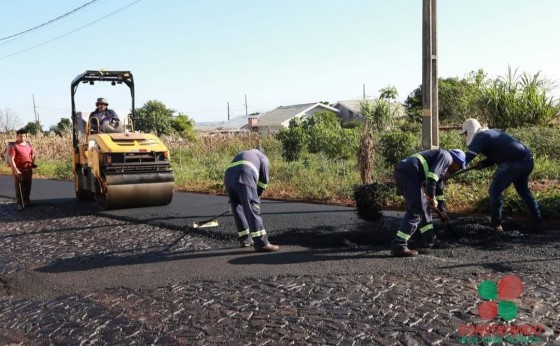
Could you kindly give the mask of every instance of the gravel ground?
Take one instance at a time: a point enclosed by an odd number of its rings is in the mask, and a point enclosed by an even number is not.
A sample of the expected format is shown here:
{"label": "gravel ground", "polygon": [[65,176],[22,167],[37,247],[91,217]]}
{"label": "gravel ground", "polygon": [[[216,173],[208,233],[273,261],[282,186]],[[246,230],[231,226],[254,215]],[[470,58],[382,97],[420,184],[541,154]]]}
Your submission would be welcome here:
{"label": "gravel ground", "polygon": [[[461,339],[460,327],[473,324],[489,325],[478,317],[477,308],[481,301],[477,295],[477,285],[488,278],[496,281],[506,273],[516,274],[524,280],[524,294],[515,301],[519,308],[518,316],[510,324],[539,326],[538,345],[560,345],[559,261],[560,257],[560,238],[557,233],[547,236],[533,236],[516,230],[499,236],[491,234],[485,220],[468,218],[455,222],[455,230],[461,237],[460,241],[440,233],[443,243],[437,249],[422,249],[423,259],[394,259],[386,256],[387,242],[393,236],[384,231],[392,226],[381,223],[374,226],[361,224],[345,229],[279,229],[271,240],[282,245],[297,244],[308,247],[365,253],[361,268],[335,274],[325,269],[325,274],[264,274],[251,279],[244,277],[222,280],[183,280],[178,283],[147,288],[128,285],[66,294],[44,292],[34,297],[25,296],[14,283],[14,278],[29,275],[40,269],[86,262],[90,258],[96,261],[118,261],[120,257],[157,256],[162,253],[194,253],[234,246],[235,236],[215,237],[210,230],[198,233],[186,233],[173,229],[93,215],[72,214],[58,207],[43,204],[18,213],[11,200],[0,197],[0,345],[201,345],[214,344],[245,345],[452,345],[474,341],[483,344],[481,339]],[[496,318],[493,324],[505,324]],[[499,344],[516,344],[502,340]]]}

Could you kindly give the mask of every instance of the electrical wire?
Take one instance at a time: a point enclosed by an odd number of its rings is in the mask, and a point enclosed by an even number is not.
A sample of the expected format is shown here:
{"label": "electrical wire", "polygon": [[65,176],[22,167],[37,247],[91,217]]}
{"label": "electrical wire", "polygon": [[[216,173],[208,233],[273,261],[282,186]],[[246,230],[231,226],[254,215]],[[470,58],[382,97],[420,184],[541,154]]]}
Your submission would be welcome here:
{"label": "electrical wire", "polygon": [[8,58],[25,52],[39,47],[71,34],[84,28],[92,25],[126,9],[136,4],[143,0],[137,0],[125,6],[102,17],[71,31],[36,45],[16,52],[8,55],[0,56],[0,59]]}
{"label": "electrical wire", "polygon": [[1,41],[16,37],[27,33],[38,29],[52,23],[61,19],[88,6],[93,3],[97,1],[98,0],[91,0],[91,1],[62,15],[51,20],[26,30],[12,35],[0,38],[0,42]]}

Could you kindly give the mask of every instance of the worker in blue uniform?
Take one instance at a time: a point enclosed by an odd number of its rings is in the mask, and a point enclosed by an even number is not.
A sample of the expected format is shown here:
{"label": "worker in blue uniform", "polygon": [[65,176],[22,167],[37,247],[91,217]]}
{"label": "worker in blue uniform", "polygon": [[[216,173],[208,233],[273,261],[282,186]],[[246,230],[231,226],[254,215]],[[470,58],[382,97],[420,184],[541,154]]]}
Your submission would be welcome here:
{"label": "worker in blue uniform", "polygon": [[435,149],[420,152],[401,161],[397,164],[394,175],[399,193],[403,195],[405,199],[406,212],[395,237],[392,242],[391,254],[396,257],[415,257],[419,252],[408,248],[408,241],[418,228],[427,243],[434,243],[436,234],[433,230],[432,217],[430,207],[444,209],[443,195],[444,187],[444,180],[452,173],[465,167],[465,154],[462,150],[456,149],[451,150]]}
{"label": "worker in blue uniform", "polygon": [[234,156],[225,173],[224,183],[230,200],[231,210],[233,214],[241,247],[249,247],[254,246],[255,251],[260,252],[273,252],[278,250],[279,246],[271,244],[268,240],[267,233],[264,227],[261,215],[260,206],[260,197],[269,182],[269,161],[261,147],[240,152]]}
{"label": "worker in blue uniform", "polygon": [[524,201],[533,220],[533,231],[539,233],[545,232],[545,228],[538,205],[528,186],[529,177],[534,167],[534,162],[532,152],[518,140],[501,131],[482,127],[477,119],[469,118],[462,125],[462,134],[466,136],[466,142],[468,149],[466,156],[466,164],[470,162],[479,154],[483,154],[486,158],[475,164],[474,169],[482,169],[494,165],[498,165],[488,190],[489,194],[491,214],[491,225],[496,232],[503,232],[502,224],[503,220],[502,212],[503,206],[503,193],[512,183],[518,194]]}

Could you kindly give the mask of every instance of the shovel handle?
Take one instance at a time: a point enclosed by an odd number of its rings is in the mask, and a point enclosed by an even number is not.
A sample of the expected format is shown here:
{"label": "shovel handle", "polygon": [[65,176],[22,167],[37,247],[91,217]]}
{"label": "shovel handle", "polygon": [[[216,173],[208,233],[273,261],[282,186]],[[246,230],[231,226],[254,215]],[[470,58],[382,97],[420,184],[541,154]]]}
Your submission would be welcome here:
{"label": "shovel handle", "polygon": [[442,222],[443,223],[449,223],[449,218],[447,214],[443,211],[442,211],[437,208],[432,208],[438,215],[438,216]]}
{"label": "shovel handle", "polygon": [[206,224],[217,219],[217,218],[225,215],[229,213],[230,211],[230,209],[228,209],[228,210],[216,216],[209,219],[202,221],[196,223],[199,225],[201,225]]}
{"label": "shovel handle", "polygon": [[472,166],[470,167],[453,172],[455,173],[450,174],[448,178],[451,178],[456,176],[467,172],[471,170],[475,169],[476,166]]}

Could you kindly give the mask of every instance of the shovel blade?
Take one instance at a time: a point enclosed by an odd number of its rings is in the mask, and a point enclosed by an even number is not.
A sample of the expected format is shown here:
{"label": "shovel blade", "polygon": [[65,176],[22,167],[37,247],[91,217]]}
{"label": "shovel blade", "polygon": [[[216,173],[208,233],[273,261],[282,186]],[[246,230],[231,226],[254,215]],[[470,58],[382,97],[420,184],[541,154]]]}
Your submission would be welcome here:
{"label": "shovel blade", "polygon": [[202,228],[211,227],[215,227],[219,226],[219,224],[217,220],[213,220],[213,221],[198,223],[197,222],[193,223],[193,228]]}

